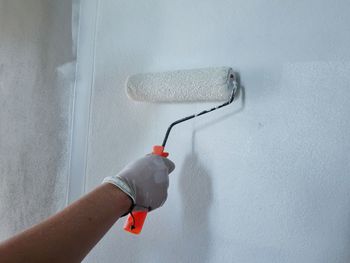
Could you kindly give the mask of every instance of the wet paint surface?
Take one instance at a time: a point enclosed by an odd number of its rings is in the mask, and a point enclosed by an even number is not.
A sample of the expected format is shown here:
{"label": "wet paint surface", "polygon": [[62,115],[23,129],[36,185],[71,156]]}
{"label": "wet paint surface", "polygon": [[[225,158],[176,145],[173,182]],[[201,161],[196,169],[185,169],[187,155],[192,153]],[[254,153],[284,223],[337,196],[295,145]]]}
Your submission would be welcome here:
{"label": "wet paint surface", "polygon": [[[98,185],[105,176],[115,174],[127,163],[151,151],[152,146],[161,142],[168,124],[174,120],[206,108],[214,104],[200,104],[158,105],[133,102],[127,99],[124,89],[127,76],[135,73],[218,66],[231,66],[239,72],[242,88],[239,100],[231,107],[176,127],[169,138],[167,149],[177,168],[171,176],[168,200],[162,208],[149,214],[142,233],[138,238],[122,231],[122,221],[117,224],[87,258],[85,262],[226,262],[349,262],[348,234],[350,229],[349,127],[350,95],[348,91],[350,84],[349,15],[350,8],[347,1],[310,1],[304,2],[286,1],[279,3],[272,1],[156,1],[146,2],[105,0],[100,2],[96,39],[96,53],[86,185],[87,191]],[[82,33],[91,33],[92,28],[83,28]]]}

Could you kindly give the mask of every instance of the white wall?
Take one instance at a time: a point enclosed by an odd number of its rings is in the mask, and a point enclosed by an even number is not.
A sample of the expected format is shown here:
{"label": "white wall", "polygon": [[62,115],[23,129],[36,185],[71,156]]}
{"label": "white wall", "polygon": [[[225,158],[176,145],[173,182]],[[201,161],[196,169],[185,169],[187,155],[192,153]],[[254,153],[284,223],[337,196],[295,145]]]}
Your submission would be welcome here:
{"label": "white wall", "polygon": [[72,0],[47,1],[43,0],[0,0],[0,240],[4,239],[50,215],[65,205],[67,196],[67,183],[69,168],[69,158],[70,135],[74,74],[75,47],[76,45],[72,37],[72,22]]}
{"label": "white wall", "polygon": [[350,262],[349,234],[350,230],[350,122],[350,48],[350,4],[347,0],[339,1],[230,1],[226,0],[190,1],[131,1],[101,0],[86,1],[82,11],[82,17],[97,17],[96,27],[81,24],[81,37],[92,36],[96,38],[80,42],[79,50],[95,50],[84,54],[91,58],[92,74],[81,75],[81,81],[88,81],[93,86],[92,93],[87,162],[86,191],[98,185],[105,176],[116,173],[128,162],[150,151],[152,145],[160,143],[169,122],[206,107],[210,104],[152,105],[129,101],[124,93],[124,83],[128,75],[132,73],[216,66],[233,66],[240,75],[243,92],[234,106],[176,127],[169,140],[168,150],[177,167],[172,175],[168,201],[163,207],[149,215],[142,234],[136,237],[122,231],[122,220],[112,229],[87,258],[86,262],[334,262]]}

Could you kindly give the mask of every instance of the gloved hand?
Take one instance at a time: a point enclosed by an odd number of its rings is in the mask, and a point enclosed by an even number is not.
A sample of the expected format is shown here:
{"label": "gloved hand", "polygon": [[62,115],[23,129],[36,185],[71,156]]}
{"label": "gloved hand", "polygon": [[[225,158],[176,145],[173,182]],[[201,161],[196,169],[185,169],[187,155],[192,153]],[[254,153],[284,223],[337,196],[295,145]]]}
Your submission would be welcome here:
{"label": "gloved hand", "polygon": [[120,172],[114,176],[106,177],[103,181],[103,183],[110,183],[118,187],[132,199],[134,205],[133,210],[144,210],[151,211],[163,205],[167,198],[167,191],[169,184],[169,180],[168,176],[175,168],[174,163],[168,159],[157,155],[149,154],[142,158],[141,158],[134,162],[129,164]]}

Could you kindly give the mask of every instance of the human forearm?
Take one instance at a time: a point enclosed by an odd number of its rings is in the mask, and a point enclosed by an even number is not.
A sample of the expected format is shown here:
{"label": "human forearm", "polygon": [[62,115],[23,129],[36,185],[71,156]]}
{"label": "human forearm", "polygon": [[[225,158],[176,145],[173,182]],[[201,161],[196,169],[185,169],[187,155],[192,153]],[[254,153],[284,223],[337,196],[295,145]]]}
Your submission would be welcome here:
{"label": "human forearm", "polygon": [[169,182],[168,175],[174,170],[175,166],[170,160],[156,155],[148,155],[129,164],[116,175],[106,177],[103,184],[60,212],[39,224],[27,230],[0,244],[0,257],[1,263],[23,263],[58,262],[73,263],[80,262],[115,222],[120,216],[131,210],[135,211],[140,210],[151,211],[161,206],[166,201]]}
{"label": "human forearm", "polygon": [[130,198],[116,187],[109,184],[103,184],[82,198],[55,215],[41,223],[17,235],[0,245],[0,254],[1,262],[80,262],[92,248],[102,237],[121,215],[126,214],[132,203]]}

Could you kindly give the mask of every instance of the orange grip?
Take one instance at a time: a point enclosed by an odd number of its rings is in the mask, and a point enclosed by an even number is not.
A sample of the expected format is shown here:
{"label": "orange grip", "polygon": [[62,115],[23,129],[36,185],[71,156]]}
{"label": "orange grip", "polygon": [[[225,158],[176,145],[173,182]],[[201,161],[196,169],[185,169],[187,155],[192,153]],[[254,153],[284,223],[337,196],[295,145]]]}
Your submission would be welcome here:
{"label": "orange grip", "polygon": [[[134,234],[139,234],[141,231],[148,212],[146,211],[136,211],[131,213],[134,216],[128,215],[128,216],[123,228],[124,228],[124,230]],[[153,150],[152,154],[157,155],[164,157],[168,157],[169,153],[165,152],[164,153],[164,148],[165,147],[161,146],[156,145],[158,146],[153,146]]]}
{"label": "orange grip", "polygon": [[130,215],[128,215],[127,220],[126,219],[123,229],[124,227],[124,230],[134,234],[139,234],[141,231],[145,220],[148,212],[146,211],[134,211],[133,213],[132,211],[133,217]]}
{"label": "orange grip", "polygon": [[153,150],[152,154],[157,155],[164,157],[168,157],[169,153],[165,152],[164,153],[164,148],[163,146],[155,145],[157,146],[153,146]]}

